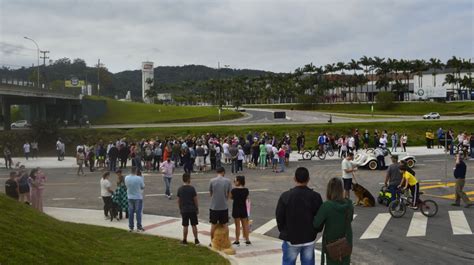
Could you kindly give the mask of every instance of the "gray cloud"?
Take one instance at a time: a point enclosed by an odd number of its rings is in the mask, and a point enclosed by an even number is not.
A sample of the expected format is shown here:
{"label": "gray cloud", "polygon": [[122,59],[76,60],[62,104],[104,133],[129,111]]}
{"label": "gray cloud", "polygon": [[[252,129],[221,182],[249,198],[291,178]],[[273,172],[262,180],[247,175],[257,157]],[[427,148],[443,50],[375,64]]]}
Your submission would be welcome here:
{"label": "gray cloud", "polygon": [[[203,64],[216,67],[218,60],[235,68],[253,68],[277,71],[290,71],[307,63],[323,64],[360,57],[364,55],[401,58],[422,58],[437,57],[444,60],[454,55],[468,58],[473,56],[473,11],[473,1],[456,0],[452,1],[430,0],[411,1],[407,0],[337,0],[289,1],[251,0],[235,1],[224,0],[190,1],[102,1],[70,1],[0,0],[0,35],[2,44],[0,49],[1,63],[7,60],[10,64],[29,65],[35,61],[34,45],[23,39],[24,34],[35,39],[42,49],[50,50],[52,59],[64,57],[85,59],[87,63],[93,65],[99,57],[111,71],[117,71],[139,68],[142,60],[152,60],[157,65]],[[28,47],[19,50],[12,47]]]}

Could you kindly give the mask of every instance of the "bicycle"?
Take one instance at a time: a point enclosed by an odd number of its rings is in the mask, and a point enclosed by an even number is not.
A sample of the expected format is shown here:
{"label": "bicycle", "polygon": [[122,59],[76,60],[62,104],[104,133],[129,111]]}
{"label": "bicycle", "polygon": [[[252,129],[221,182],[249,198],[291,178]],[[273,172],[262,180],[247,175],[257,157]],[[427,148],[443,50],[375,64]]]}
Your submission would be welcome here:
{"label": "bicycle", "polygon": [[[408,206],[413,204],[413,197],[409,194],[407,189],[404,193],[400,188],[397,192],[398,198],[390,203],[388,207],[390,213],[392,217],[396,218],[400,218],[404,216],[406,212]],[[438,211],[438,206],[436,202],[432,200],[422,200],[419,197],[419,201],[417,204],[418,208],[424,216],[428,217],[432,217],[436,215]],[[421,191],[419,195],[423,194]]]}
{"label": "bicycle", "polygon": [[331,145],[329,144],[325,144],[324,147],[324,151],[320,151],[319,149],[313,150],[307,150],[302,153],[302,156],[303,160],[310,160],[314,157],[317,156],[320,160],[324,160],[326,158],[326,154],[327,155],[331,157],[334,156],[334,151]]}

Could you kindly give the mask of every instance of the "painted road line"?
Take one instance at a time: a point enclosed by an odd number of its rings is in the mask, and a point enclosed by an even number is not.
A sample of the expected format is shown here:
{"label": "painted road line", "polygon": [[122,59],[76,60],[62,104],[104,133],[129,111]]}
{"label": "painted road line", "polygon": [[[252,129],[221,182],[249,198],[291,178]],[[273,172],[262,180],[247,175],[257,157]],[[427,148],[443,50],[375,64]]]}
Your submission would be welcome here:
{"label": "painted road line", "polygon": [[472,234],[472,232],[470,228],[466,218],[463,211],[449,211],[449,215],[454,236],[455,235],[468,235]]}
{"label": "painted road line", "polygon": [[[323,243],[322,242],[322,233],[321,236],[317,241],[316,243],[319,244]],[[353,221],[357,216],[357,214],[354,214],[353,217]]]}
{"label": "painted road line", "polygon": [[[249,192],[264,192],[270,190],[268,189],[253,189],[249,190]],[[167,196],[164,194],[146,194],[145,197],[152,197],[163,196]],[[200,191],[198,192],[196,193],[198,194],[209,194],[209,191]]]}
{"label": "painted road line", "polygon": [[374,239],[379,238],[385,227],[389,221],[391,217],[390,213],[379,213],[369,226],[361,237],[360,239]]}
{"label": "painted road line", "polygon": [[419,212],[414,212],[407,234],[407,237],[411,237],[424,236],[426,235],[426,233],[428,218],[421,213]]}
{"label": "painted road line", "polygon": [[76,198],[54,198],[51,200],[55,201],[68,200],[76,200]]}
{"label": "painted road line", "polygon": [[443,159],[435,159],[431,160],[423,160],[423,162],[444,162],[447,160]]}
{"label": "painted road line", "polygon": [[273,228],[277,226],[277,224],[276,219],[272,219],[263,225],[253,231],[252,233],[261,234],[263,235],[264,234],[268,232],[273,229]]}

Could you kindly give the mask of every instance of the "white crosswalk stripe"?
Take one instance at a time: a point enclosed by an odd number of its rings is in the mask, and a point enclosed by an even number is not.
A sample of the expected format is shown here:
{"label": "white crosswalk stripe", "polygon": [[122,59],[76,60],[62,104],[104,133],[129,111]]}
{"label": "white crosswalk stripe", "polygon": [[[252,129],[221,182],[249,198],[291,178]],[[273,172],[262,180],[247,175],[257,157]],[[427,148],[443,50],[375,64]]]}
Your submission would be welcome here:
{"label": "white crosswalk stripe", "polygon": [[379,238],[385,227],[389,221],[391,217],[392,216],[388,213],[379,213],[369,226],[361,237],[360,239],[372,239]]}
{"label": "white crosswalk stripe", "polygon": [[425,236],[427,227],[428,218],[425,216],[420,212],[414,212],[406,237],[410,237]]}
{"label": "white crosswalk stripe", "polygon": [[276,219],[272,219],[263,225],[253,231],[252,233],[260,234],[264,234],[271,230],[275,227],[277,226],[277,224]]}
{"label": "white crosswalk stripe", "polygon": [[468,235],[472,234],[472,230],[471,230],[464,213],[463,211],[449,211],[449,215],[451,223],[452,230],[454,235]]}

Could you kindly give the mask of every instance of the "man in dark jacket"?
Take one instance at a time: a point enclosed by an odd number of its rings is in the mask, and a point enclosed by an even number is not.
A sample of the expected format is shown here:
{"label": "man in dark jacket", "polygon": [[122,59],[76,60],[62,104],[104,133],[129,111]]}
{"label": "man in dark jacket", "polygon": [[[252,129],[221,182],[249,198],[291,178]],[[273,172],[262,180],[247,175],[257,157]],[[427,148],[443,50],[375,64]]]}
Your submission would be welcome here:
{"label": "man in dark jacket", "polygon": [[295,187],[285,192],[280,196],[276,210],[276,220],[280,233],[279,238],[283,240],[282,250],[283,252],[283,260],[282,264],[294,264],[299,253],[302,264],[315,264],[314,250],[317,233],[312,224],[313,218],[317,213],[322,203],[322,199],[320,194],[307,187],[310,178],[308,170],[304,167],[296,168],[294,180],[296,181]]}
{"label": "man in dark jacket", "polygon": [[115,144],[112,144],[111,148],[110,148],[108,153],[109,161],[109,170],[113,172],[117,171],[116,170],[117,160],[119,155],[119,151]]}
{"label": "man in dark jacket", "polygon": [[473,204],[470,200],[469,198],[463,190],[464,186],[465,186],[466,166],[462,158],[462,154],[457,154],[456,157],[456,164],[454,170],[454,176],[456,180],[455,189],[455,203],[451,204],[454,206],[460,206],[460,202],[461,198],[464,202],[466,208],[473,206]]}

